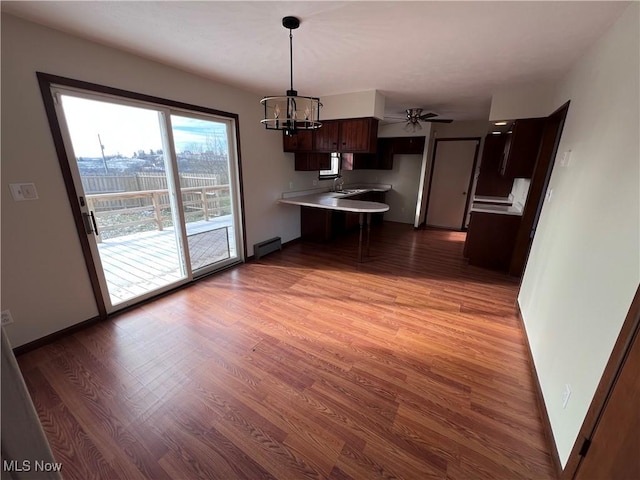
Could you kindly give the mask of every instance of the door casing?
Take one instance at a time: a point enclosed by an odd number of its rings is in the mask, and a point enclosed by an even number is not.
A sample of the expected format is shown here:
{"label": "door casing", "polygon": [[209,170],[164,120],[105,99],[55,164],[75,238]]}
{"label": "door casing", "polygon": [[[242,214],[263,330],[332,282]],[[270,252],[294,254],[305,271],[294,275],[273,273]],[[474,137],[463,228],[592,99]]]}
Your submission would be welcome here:
{"label": "door casing", "polygon": [[242,167],[239,128],[239,118],[237,114],[166,99],[102,85],[36,71],[37,77],[57,155],[64,181],[68,198],[92,287],[99,317],[104,319],[109,315],[109,310],[104,300],[101,287],[100,274],[95,266],[94,255],[89,239],[85,232],[85,226],[78,198],[82,194],[76,190],[72,169],[69,164],[67,148],[56,111],[55,99],[51,90],[53,86],[59,86],[121,98],[163,107],[229,118],[233,120],[235,127],[235,148],[237,159],[238,188],[236,200],[240,211],[240,226],[239,231],[241,235],[242,261],[247,258],[246,227],[244,208],[244,197],[242,177]]}

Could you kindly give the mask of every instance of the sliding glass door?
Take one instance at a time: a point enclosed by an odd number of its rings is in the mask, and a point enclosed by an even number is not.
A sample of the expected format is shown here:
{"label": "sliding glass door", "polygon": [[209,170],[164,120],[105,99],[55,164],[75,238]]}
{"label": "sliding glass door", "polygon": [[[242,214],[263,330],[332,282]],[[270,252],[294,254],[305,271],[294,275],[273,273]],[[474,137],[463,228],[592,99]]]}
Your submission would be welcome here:
{"label": "sliding glass door", "polygon": [[171,114],[171,122],[177,160],[177,167],[180,184],[188,246],[190,266],[195,275],[207,272],[237,260],[238,254],[236,213],[238,206],[235,198],[237,197],[235,171],[232,167],[232,126],[230,121],[207,118],[195,115]]}
{"label": "sliding glass door", "polygon": [[84,234],[88,235],[91,255],[107,312],[115,311],[177,286],[197,277],[241,260],[237,163],[233,120],[77,90],[53,87],[52,92],[78,203],[84,223]]}

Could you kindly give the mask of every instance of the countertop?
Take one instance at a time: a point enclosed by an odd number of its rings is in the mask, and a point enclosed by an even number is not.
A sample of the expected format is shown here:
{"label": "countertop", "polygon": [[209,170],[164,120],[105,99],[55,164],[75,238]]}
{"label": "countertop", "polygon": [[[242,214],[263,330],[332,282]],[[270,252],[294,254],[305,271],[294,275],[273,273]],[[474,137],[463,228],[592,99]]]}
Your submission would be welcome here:
{"label": "countertop", "polygon": [[472,202],[477,202],[495,204],[506,204],[511,205],[513,202],[511,194],[507,197],[485,196],[481,196],[475,195]]}
{"label": "countertop", "polygon": [[471,213],[475,212],[496,214],[507,215],[522,216],[523,213],[522,208],[519,204],[511,205],[483,204],[474,203],[471,209]]}
{"label": "countertop", "polygon": [[324,191],[312,193],[306,192],[289,192],[285,193],[279,203],[303,206],[308,207],[350,212],[357,213],[381,213],[389,210],[389,206],[383,203],[357,200],[351,200],[348,198],[372,191],[387,191],[392,188],[387,185],[349,185],[343,187],[343,192],[334,192]]}

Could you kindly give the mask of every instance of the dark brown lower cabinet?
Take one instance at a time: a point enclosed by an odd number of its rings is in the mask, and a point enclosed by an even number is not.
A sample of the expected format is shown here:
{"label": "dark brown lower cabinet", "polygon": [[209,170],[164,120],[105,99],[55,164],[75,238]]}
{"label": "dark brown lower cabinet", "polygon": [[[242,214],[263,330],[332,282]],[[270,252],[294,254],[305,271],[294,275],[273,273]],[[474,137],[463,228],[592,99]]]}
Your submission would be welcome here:
{"label": "dark brown lower cabinet", "polygon": [[316,242],[327,242],[333,238],[332,217],[332,210],[317,208],[307,207],[301,206],[301,239]]}
{"label": "dark brown lower cabinet", "polygon": [[[326,242],[348,231],[359,227],[359,213],[341,211],[307,207],[301,207],[301,236],[303,240],[318,242]],[[385,203],[385,198],[386,192],[373,191],[349,197],[350,200],[370,201],[374,202]],[[383,219],[384,213],[375,213],[370,216],[372,224],[382,223]]]}
{"label": "dark brown lower cabinet", "polygon": [[471,265],[508,272],[521,220],[520,216],[478,212],[472,212],[464,249],[464,255]]}

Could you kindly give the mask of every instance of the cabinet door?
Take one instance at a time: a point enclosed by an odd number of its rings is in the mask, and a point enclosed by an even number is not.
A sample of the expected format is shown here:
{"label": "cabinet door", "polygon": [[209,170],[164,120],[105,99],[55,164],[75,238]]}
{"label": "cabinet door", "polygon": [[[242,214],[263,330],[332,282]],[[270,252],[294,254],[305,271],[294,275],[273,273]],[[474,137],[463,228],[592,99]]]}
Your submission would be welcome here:
{"label": "cabinet door", "polygon": [[395,142],[393,138],[379,138],[377,144],[377,168],[383,170],[393,170],[393,158],[395,151]]}
{"label": "cabinet door", "polygon": [[335,152],[339,151],[338,145],[339,131],[339,121],[335,120],[324,120],[321,127],[315,131],[313,150],[317,152]]}
{"label": "cabinet door", "polygon": [[545,119],[543,118],[535,118],[531,119],[520,119],[515,121],[513,127],[510,142],[508,139],[505,149],[505,156],[500,173],[504,176],[512,179],[517,178],[531,178],[533,173],[541,141]]}
{"label": "cabinet door", "polygon": [[307,152],[312,151],[313,145],[313,130],[301,130],[296,132],[296,134],[290,136],[283,134],[283,150],[286,152]]}
{"label": "cabinet door", "polygon": [[331,168],[331,156],[327,153],[295,153],[295,171],[312,171],[327,170]]}
{"label": "cabinet door", "polygon": [[472,212],[464,249],[464,256],[468,258],[471,265],[508,272],[518,230],[521,222],[521,217],[517,216],[478,212]]}
{"label": "cabinet door", "polygon": [[361,118],[357,119],[346,119],[340,121],[340,143],[339,147],[341,152],[352,152],[375,153],[377,146],[377,128],[378,120],[373,118]]}
{"label": "cabinet door", "polygon": [[484,143],[480,171],[474,195],[481,196],[507,197],[510,193],[513,185],[513,179],[508,178],[501,175],[501,167],[507,135],[486,135]]}
{"label": "cabinet door", "polygon": [[425,142],[425,137],[424,136],[420,137],[392,137],[393,145],[393,152],[396,154],[423,154],[424,150]]}
{"label": "cabinet door", "polygon": [[378,158],[376,154],[354,153],[342,153],[341,156],[342,161],[341,164],[341,170],[346,170],[379,169]]}
{"label": "cabinet door", "polygon": [[332,211],[323,209],[306,207],[302,206],[301,209],[301,239],[318,242],[325,242],[331,240],[333,235],[332,230]]}

